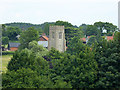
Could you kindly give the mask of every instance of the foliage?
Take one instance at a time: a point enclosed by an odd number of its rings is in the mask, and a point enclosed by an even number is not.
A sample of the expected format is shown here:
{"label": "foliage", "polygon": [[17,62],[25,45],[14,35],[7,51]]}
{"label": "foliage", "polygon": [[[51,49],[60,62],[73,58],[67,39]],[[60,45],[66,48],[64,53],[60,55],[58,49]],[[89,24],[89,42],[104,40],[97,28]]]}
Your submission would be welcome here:
{"label": "foliage", "polygon": [[14,54],[16,52],[12,51],[2,51],[2,55]]}
{"label": "foliage", "polygon": [[17,40],[16,36],[20,34],[21,32],[21,30],[17,27],[7,27],[6,33],[7,35],[10,40]]}
{"label": "foliage", "polygon": [[40,36],[43,32],[42,28],[40,27],[41,28],[36,28],[37,32],[38,30],[38,32]]}
{"label": "foliage", "polygon": [[17,72],[13,71],[8,71],[5,75],[5,73],[2,75],[3,77],[2,76],[3,80],[3,85],[2,83],[3,87],[4,88],[53,88],[53,83],[50,79],[50,78],[46,76],[42,76],[41,74],[41,76],[37,74],[37,72],[32,70],[29,68],[25,69],[27,68],[22,68],[16,71]]}
{"label": "foliage", "polygon": [[87,25],[85,24],[83,24],[79,26],[79,29],[83,31],[84,35],[87,35]]}
{"label": "foliage", "polygon": [[96,53],[95,58],[98,63],[99,68],[98,79],[96,83],[96,87],[99,88],[110,88],[114,87],[116,88],[120,88],[120,82],[119,84],[120,76],[120,66],[119,68],[120,60],[120,47],[119,38],[120,32],[116,34],[115,37],[116,37],[114,41],[111,41],[107,42],[107,41],[103,39],[102,42],[97,44],[96,47]]}
{"label": "foliage", "polygon": [[40,25],[28,23],[16,22],[12,23],[7,23],[4,25],[14,27],[18,27],[22,30],[24,30],[22,31],[26,30],[31,27],[40,28]]}
{"label": "foliage", "polygon": [[3,88],[70,88],[71,86],[71,84],[64,81],[60,79],[56,80],[53,83],[53,81],[50,77],[49,66],[47,61],[42,57],[41,53],[44,53],[46,49],[45,49],[41,46],[38,47],[37,44],[37,42],[33,41],[29,43],[29,49],[27,49],[27,48],[20,51],[16,51],[8,65],[8,71],[5,73],[3,73]]}
{"label": "foliage", "polygon": [[84,50],[86,46],[82,43],[82,40],[81,42],[79,37],[73,37],[69,43],[67,50],[68,53],[74,55],[78,53],[79,53],[79,52]]}
{"label": "foliage", "polygon": [[2,45],[5,45],[9,43],[9,38],[7,37],[2,37]]}
{"label": "foliage", "polygon": [[54,22],[46,22],[41,24],[37,24],[25,23],[19,22],[15,22],[13,23],[6,23],[5,26],[17,27],[21,29],[23,31],[28,30],[28,28],[33,27],[38,31],[40,35],[44,32],[45,33],[47,34],[45,35],[49,35],[49,29],[48,31],[49,27],[47,26],[54,24]]}
{"label": "foliage", "polygon": [[50,71],[51,71],[51,75],[50,76],[52,79],[54,83],[55,81],[60,79],[65,81],[69,84],[70,82],[72,86],[72,88],[93,88],[94,86],[93,82],[95,81],[97,73],[96,71],[97,69],[97,64],[95,60],[94,59],[94,54],[89,51],[89,49],[84,50],[75,55],[71,55],[66,53],[61,53],[55,50],[56,49],[51,49],[50,53],[49,51],[49,56],[48,56],[50,59],[52,63],[53,67]]}
{"label": "foliage", "polygon": [[37,29],[36,31],[33,27],[29,27],[31,28],[28,28],[28,30],[22,32],[21,37],[20,35],[20,40],[21,46],[20,44],[20,49],[28,48],[29,41],[30,42],[34,40],[37,41],[39,40],[39,35]]}
{"label": "foliage", "polygon": [[86,34],[87,36],[96,35],[98,34],[98,28],[96,26],[92,25],[88,25],[86,30]]}
{"label": "foliage", "polygon": [[89,39],[87,44],[91,46],[93,44],[97,42],[96,36],[92,35]]}
{"label": "foliage", "polygon": [[[108,41],[103,38],[102,40],[101,37],[101,31],[105,27],[108,31],[108,33],[114,32],[117,28],[113,25],[109,23],[97,22],[93,25],[85,25],[84,29],[83,31],[83,26],[78,28],[70,27],[68,22],[66,23],[62,21],[60,21],[60,23],[56,22],[59,24],[66,24],[65,28],[66,38],[69,43],[67,47],[67,51],[63,53],[62,51],[62,53],[53,48],[49,51],[41,46],[38,45],[36,36],[38,36],[38,31],[33,28],[30,28],[22,33],[21,38],[22,36],[23,45],[25,45],[22,49],[15,52],[12,59],[11,60],[8,65],[8,71],[5,73],[3,73],[3,88],[81,88],[85,89],[90,88],[120,88],[120,66],[119,68],[120,62],[120,32],[115,33],[113,41]],[[81,34],[82,36],[82,31],[88,35],[94,35],[96,36],[91,36],[90,42],[87,44],[93,45],[90,47],[82,43],[82,41],[80,41]],[[24,40],[28,40],[26,46],[25,44]],[[115,29],[112,31],[113,27]],[[91,44],[94,43],[94,45]],[[33,34],[36,33],[35,35]]]}
{"label": "foliage", "polygon": [[70,23],[65,21],[59,21],[59,20],[55,22],[55,25],[61,25],[67,27],[72,27],[74,26]]}
{"label": "foliage", "polygon": [[46,33],[46,35],[49,35],[49,25],[50,24],[46,23],[43,29],[44,33]]}
{"label": "foliage", "polygon": [[107,35],[110,36],[108,35],[112,36],[113,32],[117,31],[118,30],[117,26],[113,25],[112,23],[106,22],[95,22],[94,25],[95,27],[96,25],[97,29],[98,27],[101,32],[101,36],[102,34],[102,30],[105,29],[107,30]]}
{"label": "foliage", "polygon": [[42,75],[38,75],[38,74],[37,72],[32,70],[29,68],[25,69],[27,68],[22,68],[16,71],[17,72],[13,71],[8,71],[7,73],[3,73],[2,77],[3,81],[3,85],[2,83],[3,88],[70,88],[71,86],[72,85],[68,84],[65,82],[61,80],[56,80],[55,83],[48,77],[50,76]]}
{"label": "foliage", "polygon": [[70,40],[71,42],[71,39],[75,36],[79,38],[83,37],[83,33],[80,29],[72,27],[66,27],[65,30],[65,38],[67,43],[66,43],[68,47]]}
{"label": "foliage", "polygon": [[[28,49],[26,48],[20,51],[16,51],[8,65],[8,70],[13,71],[11,70],[15,70],[15,71],[23,67],[26,68],[31,68],[33,70],[43,68],[43,66],[47,64],[46,60],[44,60],[44,58],[42,56],[47,54],[47,50],[42,46],[39,46],[36,41],[32,41],[34,42],[30,42],[28,47],[30,48]],[[47,69],[47,66],[46,67]]]}

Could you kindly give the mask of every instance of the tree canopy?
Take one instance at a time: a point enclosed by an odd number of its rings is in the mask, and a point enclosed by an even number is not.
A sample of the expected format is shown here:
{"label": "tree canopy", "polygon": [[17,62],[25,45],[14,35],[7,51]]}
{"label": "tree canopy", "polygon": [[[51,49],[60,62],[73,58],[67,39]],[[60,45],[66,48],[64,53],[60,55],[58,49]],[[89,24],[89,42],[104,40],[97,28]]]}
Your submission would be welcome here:
{"label": "tree canopy", "polygon": [[39,35],[37,29],[36,31],[33,27],[29,27],[31,28],[28,28],[28,30],[22,32],[20,36],[20,42],[21,46],[20,44],[20,49],[28,48],[29,41],[30,42],[35,40],[36,41],[40,40],[39,39]]}

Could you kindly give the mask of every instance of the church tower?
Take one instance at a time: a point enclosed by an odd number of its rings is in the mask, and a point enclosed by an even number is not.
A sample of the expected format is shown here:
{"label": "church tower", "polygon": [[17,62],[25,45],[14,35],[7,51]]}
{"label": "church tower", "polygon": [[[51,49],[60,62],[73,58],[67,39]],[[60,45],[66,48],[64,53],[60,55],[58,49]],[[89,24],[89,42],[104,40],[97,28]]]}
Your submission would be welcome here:
{"label": "church tower", "polygon": [[49,35],[48,46],[48,50],[52,49],[50,48],[52,47],[60,51],[61,52],[67,51],[66,50],[66,43],[64,30],[64,26],[50,26],[49,29]]}

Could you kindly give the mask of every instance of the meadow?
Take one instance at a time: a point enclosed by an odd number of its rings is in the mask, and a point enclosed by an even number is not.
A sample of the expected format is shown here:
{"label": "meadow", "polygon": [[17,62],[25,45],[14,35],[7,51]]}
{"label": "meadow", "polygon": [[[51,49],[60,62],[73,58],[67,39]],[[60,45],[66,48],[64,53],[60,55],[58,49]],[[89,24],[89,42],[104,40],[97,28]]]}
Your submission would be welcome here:
{"label": "meadow", "polygon": [[[2,55],[2,72],[6,72],[7,70],[7,66],[13,55]],[[0,68],[1,68],[1,67],[0,66]]]}

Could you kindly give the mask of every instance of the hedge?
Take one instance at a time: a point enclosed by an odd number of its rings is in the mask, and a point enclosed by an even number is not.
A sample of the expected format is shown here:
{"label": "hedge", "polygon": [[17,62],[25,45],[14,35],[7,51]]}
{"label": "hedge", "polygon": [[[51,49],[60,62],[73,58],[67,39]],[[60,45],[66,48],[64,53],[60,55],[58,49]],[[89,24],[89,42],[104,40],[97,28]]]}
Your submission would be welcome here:
{"label": "hedge", "polygon": [[2,55],[14,54],[16,52],[12,51],[2,51]]}

